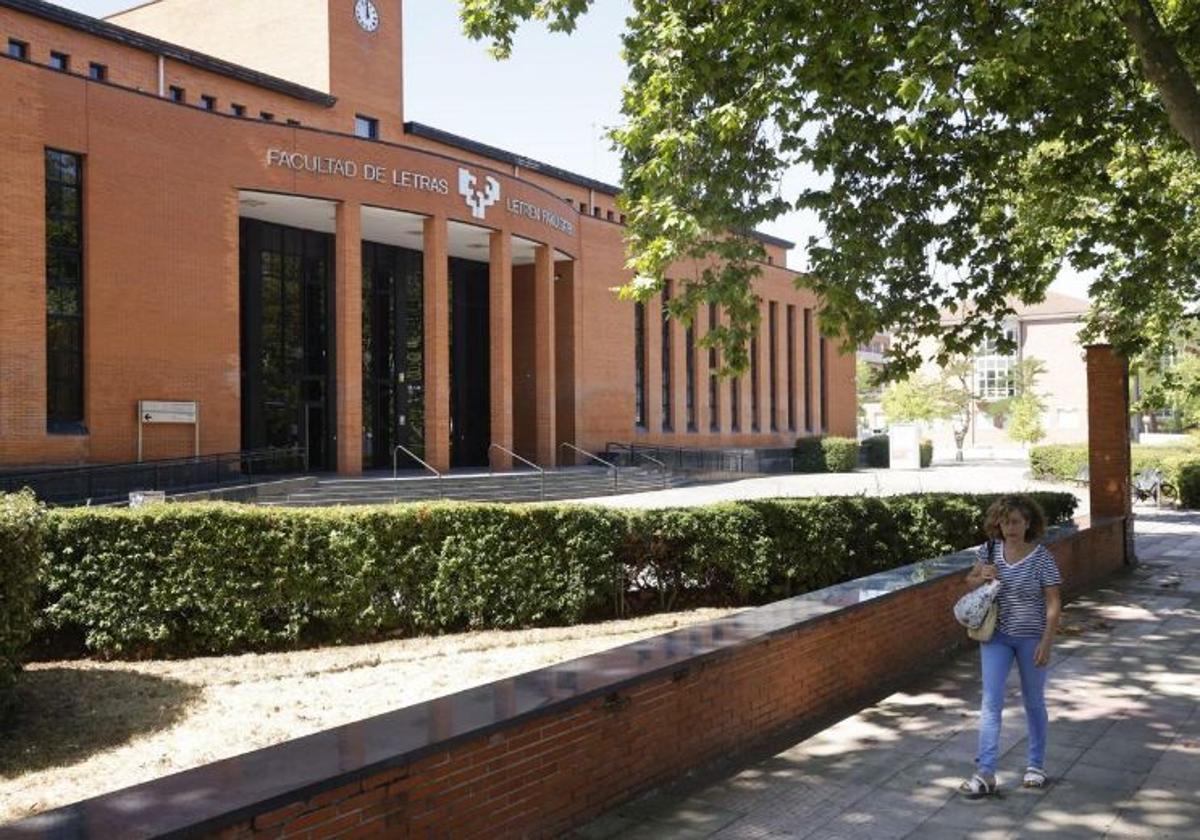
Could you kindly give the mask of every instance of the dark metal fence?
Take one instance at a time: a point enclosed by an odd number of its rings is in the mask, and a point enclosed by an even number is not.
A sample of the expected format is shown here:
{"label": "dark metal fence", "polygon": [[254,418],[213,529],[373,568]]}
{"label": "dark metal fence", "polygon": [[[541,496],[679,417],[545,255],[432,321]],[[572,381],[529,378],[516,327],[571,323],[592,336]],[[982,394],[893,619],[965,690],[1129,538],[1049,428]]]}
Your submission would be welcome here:
{"label": "dark metal fence", "polygon": [[794,471],[793,449],[789,448],[765,449],[725,449],[681,447],[651,444],[608,442],[603,457],[619,466],[644,466],[661,464],[665,469],[688,472],[722,472],[755,474],[772,473],[789,473]]}
{"label": "dark metal fence", "polygon": [[128,500],[130,491],[157,490],[173,493],[239,484],[248,484],[265,476],[307,472],[307,450],[303,447],[288,447],[208,455],[197,457],[105,465],[0,473],[0,492],[14,492],[30,487],[41,501],[58,505],[104,504]]}

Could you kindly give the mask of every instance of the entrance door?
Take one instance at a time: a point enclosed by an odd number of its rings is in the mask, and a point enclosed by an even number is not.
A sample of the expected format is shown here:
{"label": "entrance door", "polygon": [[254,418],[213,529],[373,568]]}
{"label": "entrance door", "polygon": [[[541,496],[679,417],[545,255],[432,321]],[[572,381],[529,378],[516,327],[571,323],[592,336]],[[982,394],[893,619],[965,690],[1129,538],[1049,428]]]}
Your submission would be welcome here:
{"label": "entrance door", "polygon": [[326,451],[327,429],[325,418],[325,407],[323,403],[317,402],[306,402],[303,409],[301,440],[307,445],[310,468],[316,469],[320,465],[328,464],[328,457]]}
{"label": "entrance door", "polygon": [[450,362],[451,384],[451,419],[450,442],[451,465],[457,467],[487,466],[490,439],[489,263],[450,257],[449,272],[451,299],[451,343]]}

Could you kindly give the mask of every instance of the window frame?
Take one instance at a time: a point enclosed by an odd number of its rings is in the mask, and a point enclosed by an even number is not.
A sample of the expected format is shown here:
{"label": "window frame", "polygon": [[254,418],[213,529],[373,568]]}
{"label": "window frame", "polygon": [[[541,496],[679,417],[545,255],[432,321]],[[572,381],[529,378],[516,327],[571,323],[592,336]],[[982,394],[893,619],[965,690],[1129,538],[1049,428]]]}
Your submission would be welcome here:
{"label": "window frame", "polygon": [[30,61],[30,50],[29,43],[16,38],[10,37],[7,42],[6,55],[10,58],[21,61]]}
{"label": "window frame", "polygon": [[375,140],[380,140],[379,126],[379,122],[378,118],[373,117],[361,114],[355,114],[354,123],[354,136],[360,139]]}

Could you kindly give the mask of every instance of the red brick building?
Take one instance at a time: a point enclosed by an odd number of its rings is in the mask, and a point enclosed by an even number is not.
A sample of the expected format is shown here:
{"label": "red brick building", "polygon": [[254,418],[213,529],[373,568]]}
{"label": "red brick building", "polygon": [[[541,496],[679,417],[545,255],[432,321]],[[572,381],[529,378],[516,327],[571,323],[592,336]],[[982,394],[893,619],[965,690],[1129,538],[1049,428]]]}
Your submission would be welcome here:
{"label": "red brick building", "polygon": [[[784,261],[790,243],[763,236],[768,258],[758,285],[763,317],[751,373],[731,382],[710,375],[714,356],[696,345],[714,316],[699,312],[693,330],[662,318],[660,299],[642,307],[617,300],[611,289],[628,280],[616,188],[403,119],[401,0],[225,0],[218,14],[203,0],[159,0],[100,21],[38,0],[0,1],[0,467],[135,460],[141,399],[195,402],[199,413],[199,449],[206,454],[297,443],[308,445],[312,466],[347,473],[389,463],[396,443],[415,448],[437,467],[483,465],[494,442],[549,465],[562,442],[601,449],[607,441],[639,441],[694,446],[782,446],[811,433],[854,434],[854,360],[817,334],[815,297],[796,289]],[[144,458],[191,455],[194,429],[180,425],[147,425]]]}

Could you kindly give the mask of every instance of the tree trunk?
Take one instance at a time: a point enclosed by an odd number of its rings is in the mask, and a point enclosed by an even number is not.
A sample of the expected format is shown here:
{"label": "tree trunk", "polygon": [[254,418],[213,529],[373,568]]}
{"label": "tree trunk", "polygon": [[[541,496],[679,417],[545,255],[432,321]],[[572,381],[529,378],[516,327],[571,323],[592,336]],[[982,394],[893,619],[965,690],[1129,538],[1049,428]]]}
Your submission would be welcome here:
{"label": "tree trunk", "polygon": [[1195,155],[1200,159],[1200,92],[1156,14],[1150,0],[1126,0],[1121,7],[1120,17],[1137,51],[1146,79],[1157,88],[1171,125],[1190,147]]}

